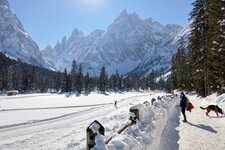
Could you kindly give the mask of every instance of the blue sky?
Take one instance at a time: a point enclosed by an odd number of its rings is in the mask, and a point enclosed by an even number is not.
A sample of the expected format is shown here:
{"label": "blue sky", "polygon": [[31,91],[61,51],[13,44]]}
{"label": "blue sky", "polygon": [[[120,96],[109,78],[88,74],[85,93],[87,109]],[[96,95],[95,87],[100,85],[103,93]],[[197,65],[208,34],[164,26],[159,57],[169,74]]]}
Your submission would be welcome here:
{"label": "blue sky", "polygon": [[195,0],[8,0],[10,4],[11,11],[16,14],[22,23],[25,29],[30,35],[37,43],[41,49],[45,48],[48,45],[55,46],[56,42],[61,40],[64,35],[68,37],[76,27],[86,35],[95,30],[96,29],[106,30],[107,28],[122,11],[126,9],[129,14],[135,12],[143,19],[151,17],[155,21],[157,21],[163,25],[168,24],[178,24],[183,25],[188,22],[189,14],[192,9],[191,3]]}

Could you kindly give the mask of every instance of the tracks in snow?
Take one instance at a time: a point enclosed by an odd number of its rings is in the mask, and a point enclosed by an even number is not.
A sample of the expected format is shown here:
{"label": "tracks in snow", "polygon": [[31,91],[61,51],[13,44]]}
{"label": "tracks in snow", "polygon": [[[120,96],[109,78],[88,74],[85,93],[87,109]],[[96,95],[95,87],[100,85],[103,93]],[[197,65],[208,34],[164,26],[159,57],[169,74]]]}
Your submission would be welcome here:
{"label": "tracks in snow", "polygon": [[[98,119],[104,115],[111,113],[116,110],[113,105],[112,103],[107,103],[105,104],[92,106],[95,108],[91,108],[81,111],[68,114],[57,117],[41,120],[36,120],[32,122],[26,123],[22,123],[11,125],[4,126],[0,127],[1,136],[0,137],[0,141],[5,140],[9,138],[22,136],[36,133],[41,132],[52,129],[55,129],[67,126],[73,124],[74,127],[79,126],[83,124],[87,124],[90,123],[90,120]],[[137,98],[148,96],[150,96],[148,94],[144,94],[142,95],[141,95],[129,97],[119,100],[119,107],[123,107],[126,106]],[[59,109],[59,107],[55,107],[57,108],[52,108],[55,109]],[[66,107],[62,107],[63,110]],[[49,108],[46,109],[50,109],[50,106]]]}

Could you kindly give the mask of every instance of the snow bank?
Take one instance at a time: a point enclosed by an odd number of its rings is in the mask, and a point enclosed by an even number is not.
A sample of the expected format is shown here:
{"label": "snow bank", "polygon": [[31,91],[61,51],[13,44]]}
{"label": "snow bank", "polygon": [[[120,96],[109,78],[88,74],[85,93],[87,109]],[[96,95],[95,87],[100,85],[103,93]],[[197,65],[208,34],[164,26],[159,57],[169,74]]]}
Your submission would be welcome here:
{"label": "snow bank", "polygon": [[176,98],[165,97],[160,100],[155,101],[153,105],[154,106],[147,106],[143,104],[140,104],[135,106],[139,111],[139,119],[137,122],[137,124],[130,127],[121,135],[119,135],[112,139],[112,141],[108,144],[108,148],[111,150],[115,150],[119,149],[126,150],[134,150],[153,149],[157,149],[160,143],[161,136],[165,127],[166,124],[176,105],[178,104],[179,100]]}

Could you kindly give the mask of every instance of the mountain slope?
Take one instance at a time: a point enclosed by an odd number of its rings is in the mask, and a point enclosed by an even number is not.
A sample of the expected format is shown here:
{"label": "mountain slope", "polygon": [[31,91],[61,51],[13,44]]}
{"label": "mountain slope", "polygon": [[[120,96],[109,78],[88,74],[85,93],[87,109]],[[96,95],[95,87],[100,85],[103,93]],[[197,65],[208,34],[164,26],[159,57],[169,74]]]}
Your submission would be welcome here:
{"label": "mountain slope", "polygon": [[19,19],[16,16],[16,15],[11,12],[8,1],[6,0],[1,0],[0,3],[0,51],[1,51],[10,57],[14,59],[20,59],[24,62],[35,65],[44,67],[44,61],[41,53],[38,46],[25,30]]}
{"label": "mountain slope", "polygon": [[150,18],[144,20],[139,17],[136,13],[128,14],[127,11],[123,11],[105,31],[97,30],[86,36],[81,32],[77,29],[74,30],[69,38],[63,37],[62,41],[57,43],[54,48],[48,47],[42,51],[45,60],[54,65],[58,70],[62,70],[65,68],[69,69],[73,59],[75,59],[78,63],[82,63],[85,71],[88,71],[93,74],[97,74],[100,69],[104,64],[109,74],[114,73],[117,68],[121,74],[122,73],[125,74],[129,72],[139,65],[139,66],[145,62],[151,60],[156,63],[156,58],[163,62],[163,66],[167,65],[172,56],[176,51],[176,43],[172,43],[174,38],[182,28],[182,27],[178,25],[168,25],[164,26],[159,23],[154,21]]}

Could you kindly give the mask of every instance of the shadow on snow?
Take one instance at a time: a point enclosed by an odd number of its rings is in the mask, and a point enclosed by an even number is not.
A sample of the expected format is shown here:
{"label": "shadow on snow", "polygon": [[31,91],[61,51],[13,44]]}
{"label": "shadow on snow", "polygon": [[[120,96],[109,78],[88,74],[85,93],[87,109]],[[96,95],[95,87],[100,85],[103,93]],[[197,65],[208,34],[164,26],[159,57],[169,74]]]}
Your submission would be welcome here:
{"label": "shadow on snow", "polygon": [[217,131],[210,126],[205,125],[201,124],[198,124],[196,125],[189,122],[186,122],[192,126],[205,130],[213,133],[217,133]]}

